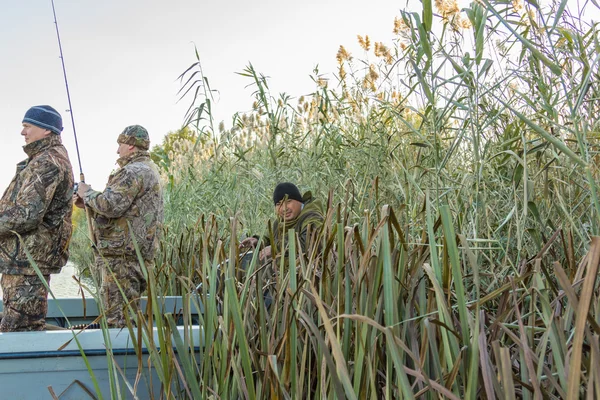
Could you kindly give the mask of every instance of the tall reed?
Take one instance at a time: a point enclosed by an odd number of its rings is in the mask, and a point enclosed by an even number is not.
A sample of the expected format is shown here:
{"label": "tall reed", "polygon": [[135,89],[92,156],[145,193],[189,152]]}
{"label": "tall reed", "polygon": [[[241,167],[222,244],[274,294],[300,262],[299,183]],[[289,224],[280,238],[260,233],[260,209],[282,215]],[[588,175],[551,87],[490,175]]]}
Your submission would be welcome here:
{"label": "tall reed", "polygon": [[[196,358],[189,355],[181,374],[172,358],[165,358],[164,388],[177,379],[179,392],[169,391],[166,396],[184,397],[198,389],[202,398],[544,398],[593,398],[600,395],[597,267],[599,262],[597,176],[598,140],[598,35],[596,25],[585,23],[585,9],[573,10],[565,0],[542,7],[535,2],[481,1],[461,10],[453,2],[423,1],[421,13],[403,12],[394,20],[395,41],[387,44],[359,36],[362,59],[356,60],[344,45],[338,51],[337,83],[315,71],[315,94],[296,100],[270,93],[266,79],[250,65],[242,72],[256,89],[253,112],[236,116],[233,128],[215,127],[211,118],[195,120],[200,139],[183,139],[164,176],[168,184],[165,239],[154,272],[156,293],[179,294],[202,305],[203,345]],[[243,236],[262,232],[273,212],[270,194],[277,181],[292,181],[328,202],[327,218],[318,246],[277,268],[274,307],[264,308],[262,268],[255,257],[247,270],[241,272],[237,244]],[[204,117],[211,91],[197,61],[183,75],[184,93],[204,93],[193,97],[191,110]],[[165,318],[165,337],[174,332]],[[201,282],[203,290],[196,296],[195,287]],[[299,253],[292,239],[289,251]]]}

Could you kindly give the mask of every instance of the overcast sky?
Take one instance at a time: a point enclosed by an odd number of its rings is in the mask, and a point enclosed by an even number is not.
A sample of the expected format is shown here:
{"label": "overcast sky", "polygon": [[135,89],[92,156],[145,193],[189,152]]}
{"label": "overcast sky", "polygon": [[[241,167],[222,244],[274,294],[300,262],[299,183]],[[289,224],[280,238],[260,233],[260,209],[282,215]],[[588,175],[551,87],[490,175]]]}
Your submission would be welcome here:
{"label": "overcast sky", "polygon": [[[419,0],[264,0],[255,2],[236,0],[207,1],[195,0],[55,0],[83,169],[87,182],[97,189],[102,190],[109,174],[116,167],[116,137],[127,125],[140,124],[147,128],[153,145],[159,143],[167,132],[180,128],[189,103],[187,99],[177,104],[177,95],[180,85],[176,78],[195,61],[194,43],[198,49],[205,74],[214,89],[218,90],[215,107],[216,124],[223,119],[230,128],[232,113],[249,111],[253,102],[249,79],[236,75],[251,61],[258,72],[270,77],[270,85],[274,96],[282,90],[295,97],[311,93],[315,88],[310,76],[316,65],[331,78],[336,69],[335,55],[341,44],[359,59],[363,56],[355,36],[368,34],[373,41],[391,42],[394,17],[399,16],[401,9],[421,12]],[[50,104],[62,113],[64,122],[63,141],[69,152],[77,180],[79,170],[62,71],[50,0],[0,0],[0,114],[2,146],[0,152],[0,194],[14,175],[15,164],[26,157],[22,150],[21,124],[24,113],[31,105]],[[569,6],[576,9],[581,0],[569,0]],[[459,6],[466,6],[470,0],[459,0]]]}
{"label": "overcast sky", "polygon": [[[257,71],[269,76],[274,95],[282,90],[296,97],[309,93],[315,88],[309,77],[317,63],[322,72],[336,72],[335,56],[340,44],[358,52],[356,34],[368,34],[372,39],[389,43],[392,38],[393,21],[401,9],[407,7],[406,0],[309,0],[305,1],[273,0],[251,1],[133,0],[112,0],[97,1],[54,0],[62,42],[83,169],[87,180],[95,189],[102,189],[110,172],[115,168],[117,136],[126,125],[140,124],[148,129],[153,144],[159,143],[167,132],[178,129],[182,124],[188,101],[177,104],[178,75],[195,61],[193,44],[197,46],[205,74],[218,92],[215,117],[230,126],[233,112],[250,110],[252,103],[250,81],[235,74],[252,62]],[[50,0],[0,0],[0,114],[2,142],[0,161],[0,191],[4,190],[14,174],[15,164],[26,157],[22,150],[21,124],[24,113],[31,105],[50,104],[62,113],[64,122],[63,141],[70,154],[76,178],[79,172],[65,89]],[[419,10],[418,2],[411,0],[414,10]]]}

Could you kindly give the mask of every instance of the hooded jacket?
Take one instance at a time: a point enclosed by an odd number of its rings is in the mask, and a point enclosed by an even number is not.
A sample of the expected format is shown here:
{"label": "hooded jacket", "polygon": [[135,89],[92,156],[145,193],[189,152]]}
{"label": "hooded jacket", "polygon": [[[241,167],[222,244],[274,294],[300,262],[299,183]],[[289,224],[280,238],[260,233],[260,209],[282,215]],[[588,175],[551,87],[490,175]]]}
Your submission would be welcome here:
{"label": "hooded jacket", "polygon": [[163,220],[163,197],[158,170],[146,151],[137,151],[129,155],[118,159],[119,168],[110,175],[106,188],[103,192],[88,190],[84,196],[84,202],[91,210],[97,242],[96,244],[99,255],[107,257],[122,257],[133,260],[138,260],[132,234],[139,247],[143,260],[152,261],[159,243],[159,235]]}
{"label": "hooded jacket", "polygon": [[74,183],[72,168],[66,149],[62,144],[60,136],[53,134],[26,145],[22,148],[29,157],[17,165],[16,173],[0,201],[0,272],[4,274],[20,275],[35,275],[35,271],[32,267],[25,252],[27,250],[43,274],[58,273],[68,260],[68,250],[72,229],[71,217],[72,213],[72,198]]}

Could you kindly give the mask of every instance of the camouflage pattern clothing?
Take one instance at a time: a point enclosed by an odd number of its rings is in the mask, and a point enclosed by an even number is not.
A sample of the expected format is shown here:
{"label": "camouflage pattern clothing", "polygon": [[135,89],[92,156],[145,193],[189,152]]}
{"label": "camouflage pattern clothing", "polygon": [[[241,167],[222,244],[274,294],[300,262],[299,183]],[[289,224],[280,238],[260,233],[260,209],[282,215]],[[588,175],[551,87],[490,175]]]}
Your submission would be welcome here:
{"label": "camouflage pattern clothing", "polygon": [[103,192],[89,190],[85,193],[84,200],[85,205],[91,209],[97,241],[96,245],[100,255],[107,256],[125,257],[137,260],[135,248],[131,233],[135,238],[144,260],[152,260],[159,243],[159,230],[163,220],[163,200],[159,174],[156,166],[145,151],[137,151],[132,154],[118,159],[119,168],[110,175],[106,188]]}
{"label": "camouflage pattern clothing", "polygon": [[[48,307],[47,302],[47,291],[46,287],[37,275],[11,275],[3,274],[0,280],[3,290],[3,316],[0,326],[0,331],[5,332],[32,331],[40,331],[45,329],[45,319]],[[50,281],[50,275],[44,275],[47,285]]]}
{"label": "camouflage pattern clothing", "polygon": [[[52,134],[50,136],[28,144],[23,147],[29,158],[17,165],[17,172],[0,201],[0,273],[11,274],[36,275],[25,254],[25,248],[30,252],[31,256],[43,274],[58,273],[68,260],[68,247],[71,235],[72,198],[74,182],[72,169],[66,149],[62,144],[60,136]],[[20,244],[18,236],[13,231],[21,236],[24,246]]]}
{"label": "camouflage pattern clothing", "polygon": [[[126,326],[125,312],[127,312],[126,305],[123,299],[126,298],[135,302],[131,305],[136,305],[136,301],[146,289],[147,285],[138,260],[131,260],[124,257],[106,257],[96,256],[96,265],[101,272],[102,276],[101,296],[107,320],[107,325],[115,327],[122,327]],[[148,263],[145,264],[147,268],[151,267]]]}
{"label": "camouflage pattern clothing", "polygon": [[[117,161],[121,168],[112,173],[103,193],[89,189],[82,199],[92,213],[99,257],[105,260],[96,264],[100,268],[111,268],[122,287],[131,288],[125,291],[128,300],[139,298],[146,284],[139,265],[132,236],[134,236],[145,264],[152,263],[159,241],[160,228],[163,221],[163,199],[158,170],[146,151],[138,151],[121,158]],[[108,295],[104,297],[106,309],[123,309],[124,299],[107,286],[112,283],[102,280],[102,291]],[[124,282],[134,276],[139,280],[139,284]],[[111,272],[102,270],[103,276],[108,277]],[[131,271],[123,272],[135,268],[135,273]]]}
{"label": "camouflage pattern clothing", "polygon": [[148,133],[145,128],[144,128],[139,125],[133,125],[125,128],[123,132],[118,136],[117,142],[131,145],[136,147],[142,150],[149,150],[150,144]]}
{"label": "camouflage pattern clothing", "polygon": [[[46,303],[46,289],[33,289],[41,284],[25,253],[26,249],[44,276],[59,272],[68,260],[68,247],[71,235],[72,196],[74,183],[72,169],[67,152],[58,135],[51,134],[46,137],[23,146],[28,158],[18,164],[16,174],[0,200],[0,273],[2,273],[3,299],[6,308],[9,303],[15,305],[12,309],[16,314],[11,317],[13,322],[1,323],[0,330],[30,330],[24,326],[31,322],[31,315],[35,314],[42,317],[33,324],[32,329],[43,329]],[[30,286],[25,291],[20,283],[14,283],[20,279],[25,286]],[[17,289],[4,288],[4,283],[12,285]],[[11,298],[11,293],[20,294],[18,299]],[[32,307],[40,307],[39,313],[32,311]],[[22,322],[16,315],[21,312]],[[36,279],[39,284],[33,284]]]}

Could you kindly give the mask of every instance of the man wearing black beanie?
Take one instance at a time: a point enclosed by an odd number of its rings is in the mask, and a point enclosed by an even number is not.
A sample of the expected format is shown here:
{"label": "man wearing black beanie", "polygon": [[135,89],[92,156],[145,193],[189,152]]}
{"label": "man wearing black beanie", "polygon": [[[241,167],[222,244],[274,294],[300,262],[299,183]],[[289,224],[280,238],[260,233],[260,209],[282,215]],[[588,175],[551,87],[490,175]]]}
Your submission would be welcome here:
{"label": "man wearing black beanie", "polygon": [[[0,331],[4,332],[44,330],[47,307],[47,290],[45,284],[49,283],[51,273],[58,273],[68,260],[68,246],[71,235],[72,196],[74,181],[71,164],[66,150],[61,141],[62,118],[55,109],[47,105],[32,106],[23,117],[21,134],[26,143],[23,149],[29,158],[17,164],[17,172],[0,201],[0,267],[4,314],[0,326]],[[29,261],[30,257],[38,268],[46,282],[42,281]]]}
{"label": "man wearing black beanie", "polygon": [[[272,231],[268,229],[262,240],[263,248],[259,255],[259,259],[268,266],[262,273],[264,303],[268,310],[275,296],[273,292],[277,290],[276,279],[279,261],[269,263],[270,260],[277,259],[279,255],[285,259],[288,254],[288,231],[293,228],[301,245],[296,254],[308,257],[307,253],[316,248],[311,245],[319,242],[320,234],[324,219],[321,203],[313,199],[310,190],[302,196],[297,186],[289,182],[278,183],[273,193],[273,201],[277,218],[273,224]],[[240,248],[250,247],[254,248],[258,245],[259,236],[254,236],[244,239],[240,244]]]}
{"label": "man wearing black beanie", "polygon": [[[294,229],[300,240],[301,250],[305,254],[308,250],[307,245],[309,229],[313,232],[318,231],[322,226],[324,220],[321,203],[314,200],[310,191],[301,196],[297,186],[289,182],[278,183],[273,194],[273,201],[276,213],[278,217],[273,224],[273,241],[271,241],[271,235],[267,233],[263,238],[263,243],[264,247],[260,255],[261,260],[266,260],[276,253],[287,253],[287,230]],[[258,243],[258,237],[254,236],[243,240],[240,244],[240,247],[255,247]]]}

